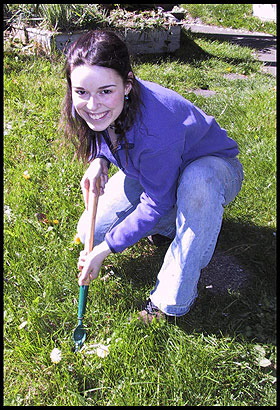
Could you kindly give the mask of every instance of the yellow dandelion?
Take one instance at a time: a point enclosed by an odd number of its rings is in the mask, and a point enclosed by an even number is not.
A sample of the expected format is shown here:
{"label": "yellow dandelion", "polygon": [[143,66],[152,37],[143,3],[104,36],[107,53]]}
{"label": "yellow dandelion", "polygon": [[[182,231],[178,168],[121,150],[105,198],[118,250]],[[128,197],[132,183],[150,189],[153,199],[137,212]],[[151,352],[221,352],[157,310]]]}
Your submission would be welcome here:
{"label": "yellow dandelion", "polygon": [[58,224],[59,223],[57,219],[53,220],[54,225],[55,224]]}
{"label": "yellow dandelion", "polygon": [[25,172],[24,170],[23,177],[26,179],[30,179],[30,176],[27,170]]}
{"label": "yellow dandelion", "polygon": [[77,233],[74,238],[74,243],[78,245],[79,243],[80,245],[81,241]]}

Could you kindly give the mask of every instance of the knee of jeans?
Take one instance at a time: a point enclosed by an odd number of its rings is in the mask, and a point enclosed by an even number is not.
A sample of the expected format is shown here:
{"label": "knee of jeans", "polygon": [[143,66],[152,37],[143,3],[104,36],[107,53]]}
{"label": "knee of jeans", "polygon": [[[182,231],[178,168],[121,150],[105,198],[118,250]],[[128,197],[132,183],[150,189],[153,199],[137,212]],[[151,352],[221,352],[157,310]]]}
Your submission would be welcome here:
{"label": "knee of jeans", "polygon": [[200,210],[204,208],[209,208],[212,204],[218,200],[224,202],[224,198],[219,194],[220,188],[218,187],[219,183],[214,175],[208,174],[204,175],[203,173],[195,174],[191,173],[182,180],[179,186],[177,194],[178,200],[178,206],[181,200],[187,203],[188,207],[193,207],[197,210]]}

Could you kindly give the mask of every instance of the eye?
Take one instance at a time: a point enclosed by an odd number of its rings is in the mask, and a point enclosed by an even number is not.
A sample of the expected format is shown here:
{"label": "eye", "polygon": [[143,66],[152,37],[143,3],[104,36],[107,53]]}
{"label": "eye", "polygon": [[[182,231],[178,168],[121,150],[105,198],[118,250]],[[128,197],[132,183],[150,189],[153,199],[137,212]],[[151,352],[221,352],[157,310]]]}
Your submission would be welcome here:
{"label": "eye", "polygon": [[112,91],[108,89],[106,89],[100,92],[102,93],[100,94],[107,95],[112,93]]}
{"label": "eye", "polygon": [[86,91],[82,90],[75,90],[75,93],[81,96],[85,95],[86,93]]}

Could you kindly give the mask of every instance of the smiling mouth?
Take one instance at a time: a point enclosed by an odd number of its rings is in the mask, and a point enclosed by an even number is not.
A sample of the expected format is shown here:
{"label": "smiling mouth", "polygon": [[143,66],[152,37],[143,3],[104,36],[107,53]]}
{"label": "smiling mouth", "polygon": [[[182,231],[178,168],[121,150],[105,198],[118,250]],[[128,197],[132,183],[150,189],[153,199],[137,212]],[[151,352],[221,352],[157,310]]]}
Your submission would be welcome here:
{"label": "smiling mouth", "polygon": [[105,117],[108,113],[108,111],[105,112],[97,114],[88,113],[88,115],[91,119],[97,121],[95,120],[99,120]]}

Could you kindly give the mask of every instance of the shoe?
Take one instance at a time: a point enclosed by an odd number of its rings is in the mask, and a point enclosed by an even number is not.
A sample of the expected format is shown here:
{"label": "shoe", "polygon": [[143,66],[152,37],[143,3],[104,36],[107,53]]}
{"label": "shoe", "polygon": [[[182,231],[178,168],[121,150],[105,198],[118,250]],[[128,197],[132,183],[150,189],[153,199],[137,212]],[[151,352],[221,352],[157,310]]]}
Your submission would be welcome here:
{"label": "shoe", "polygon": [[153,319],[158,320],[162,319],[164,320],[166,319],[166,315],[157,308],[149,298],[142,306],[143,311],[142,309],[138,314],[138,320],[142,320],[145,324],[150,323],[151,323]]}
{"label": "shoe", "polygon": [[158,247],[162,246],[171,245],[169,244],[173,241],[170,238],[159,234],[155,234],[155,235],[148,236],[148,240],[154,245]]}

